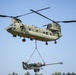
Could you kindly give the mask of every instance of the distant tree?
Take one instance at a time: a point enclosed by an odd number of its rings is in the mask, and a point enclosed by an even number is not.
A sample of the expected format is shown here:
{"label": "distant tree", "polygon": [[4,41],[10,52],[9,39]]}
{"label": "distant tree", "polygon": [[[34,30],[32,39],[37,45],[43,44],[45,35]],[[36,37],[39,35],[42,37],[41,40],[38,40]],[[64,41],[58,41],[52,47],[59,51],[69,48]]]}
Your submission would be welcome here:
{"label": "distant tree", "polygon": [[10,75],[12,74],[7,74]]}
{"label": "distant tree", "polygon": [[32,75],[28,72],[25,74],[23,75]]}
{"label": "distant tree", "polygon": [[18,75],[18,74],[14,72],[11,74],[7,74],[10,75]]}
{"label": "distant tree", "polygon": [[35,73],[35,75],[42,75],[44,74],[39,74]]}
{"label": "distant tree", "polygon": [[63,71],[63,74],[61,75],[66,75]]}
{"label": "distant tree", "polygon": [[52,73],[52,75],[61,75],[61,72],[54,72],[56,73]]}
{"label": "distant tree", "polygon": [[71,75],[71,73],[69,72],[65,75]]}
{"label": "distant tree", "polygon": [[76,75],[76,73],[72,72],[72,75]]}
{"label": "distant tree", "polygon": [[14,71],[12,74],[12,75],[16,75]]}
{"label": "distant tree", "polygon": [[38,75],[36,72],[35,75]]}

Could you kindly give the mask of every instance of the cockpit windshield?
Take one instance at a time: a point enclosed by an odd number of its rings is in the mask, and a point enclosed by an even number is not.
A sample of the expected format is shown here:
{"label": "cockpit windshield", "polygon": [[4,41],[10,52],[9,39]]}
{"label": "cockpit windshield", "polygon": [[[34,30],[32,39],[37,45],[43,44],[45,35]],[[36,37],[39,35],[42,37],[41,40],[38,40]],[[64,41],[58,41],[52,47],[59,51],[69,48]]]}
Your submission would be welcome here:
{"label": "cockpit windshield", "polygon": [[14,29],[15,28],[15,24],[11,24],[5,29],[13,28]]}
{"label": "cockpit windshield", "polygon": [[15,24],[10,24],[10,26],[8,26],[14,28],[15,26]]}

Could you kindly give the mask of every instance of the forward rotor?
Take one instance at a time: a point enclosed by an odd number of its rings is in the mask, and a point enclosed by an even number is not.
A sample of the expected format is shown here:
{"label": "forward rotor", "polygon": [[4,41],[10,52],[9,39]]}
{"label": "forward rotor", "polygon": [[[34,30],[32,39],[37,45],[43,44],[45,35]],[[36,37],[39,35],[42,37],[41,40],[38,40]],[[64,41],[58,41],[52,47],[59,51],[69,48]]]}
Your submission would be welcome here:
{"label": "forward rotor", "polygon": [[[0,16],[1,17],[5,18],[4,17],[12,18],[16,18],[20,17],[31,14],[34,12],[30,12],[22,15],[14,16],[13,16],[1,15]],[[42,9],[36,10],[37,12],[45,10],[50,8],[51,7],[47,7]]]}

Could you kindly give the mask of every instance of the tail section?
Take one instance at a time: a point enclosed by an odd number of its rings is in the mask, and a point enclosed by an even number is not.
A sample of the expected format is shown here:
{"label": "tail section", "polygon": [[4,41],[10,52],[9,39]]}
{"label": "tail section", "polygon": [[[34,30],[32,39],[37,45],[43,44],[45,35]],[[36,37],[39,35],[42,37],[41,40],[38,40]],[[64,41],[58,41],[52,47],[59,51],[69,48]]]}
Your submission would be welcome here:
{"label": "tail section", "polygon": [[58,37],[58,39],[62,36],[61,33],[61,26],[57,23],[51,23],[53,24],[48,24],[47,27],[47,29],[51,31],[53,34],[53,35]]}

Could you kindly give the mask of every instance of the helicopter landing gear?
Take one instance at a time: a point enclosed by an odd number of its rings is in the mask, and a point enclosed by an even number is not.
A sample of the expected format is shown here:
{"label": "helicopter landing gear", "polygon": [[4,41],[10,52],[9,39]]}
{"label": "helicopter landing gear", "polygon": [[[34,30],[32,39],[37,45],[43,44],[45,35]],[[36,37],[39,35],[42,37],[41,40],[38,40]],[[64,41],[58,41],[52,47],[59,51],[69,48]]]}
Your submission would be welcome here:
{"label": "helicopter landing gear", "polygon": [[48,45],[48,42],[44,43],[47,45]]}
{"label": "helicopter landing gear", "polygon": [[30,38],[31,41],[34,41],[32,40],[34,39]]}
{"label": "helicopter landing gear", "polygon": [[16,37],[16,35],[13,35],[13,37]]}
{"label": "helicopter landing gear", "polygon": [[34,72],[39,72],[41,70],[39,69],[34,69]]}
{"label": "helicopter landing gear", "polygon": [[24,42],[27,40],[25,38],[21,40]]}
{"label": "helicopter landing gear", "polygon": [[54,43],[57,44],[57,41],[55,39]]}

